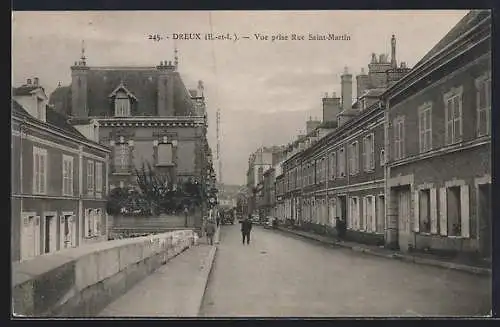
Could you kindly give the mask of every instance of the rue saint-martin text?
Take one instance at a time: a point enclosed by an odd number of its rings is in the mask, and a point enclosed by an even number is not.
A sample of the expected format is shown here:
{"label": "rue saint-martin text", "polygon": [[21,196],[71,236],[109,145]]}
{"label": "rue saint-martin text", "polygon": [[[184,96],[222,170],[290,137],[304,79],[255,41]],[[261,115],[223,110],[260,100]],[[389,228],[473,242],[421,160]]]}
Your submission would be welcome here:
{"label": "rue saint-martin text", "polygon": [[273,34],[261,33],[244,34],[230,33],[179,33],[163,34],[155,33],[148,35],[148,39],[157,42],[164,40],[198,40],[203,41],[222,40],[233,41],[248,40],[273,42],[294,41],[347,41],[351,40],[351,36],[347,33],[338,34],[334,33],[307,33],[303,34],[299,33],[277,33]]}

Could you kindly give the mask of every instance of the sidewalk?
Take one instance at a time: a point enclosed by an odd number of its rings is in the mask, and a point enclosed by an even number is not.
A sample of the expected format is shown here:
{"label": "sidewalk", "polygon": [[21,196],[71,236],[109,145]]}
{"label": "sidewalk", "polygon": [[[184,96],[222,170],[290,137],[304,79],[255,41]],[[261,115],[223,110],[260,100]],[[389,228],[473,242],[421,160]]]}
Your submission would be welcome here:
{"label": "sidewalk", "polygon": [[193,246],[169,261],[152,274],[136,285],[126,293],[106,307],[98,316],[103,317],[143,317],[147,316],[162,317],[196,317],[199,312],[208,279],[216,253],[216,247],[207,245],[202,238],[197,246]]}
{"label": "sidewalk", "polygon": [[491,275],[491,267],[486,267],[487,263],[483,266],[467,264],[458,260],[438,258],[434,255],[430,254],[404,254],[400,252],[391,250],[381,247],[345,241],[338,241],[334,238],[315,234],[310,232],[300,231],[282,227],[278,227],[279,230],[287,233],[291,233],[306,238],[339,247],[348,248],[354,251],[392,259],[398,259],[403,261],[429,265],[481,275]]}

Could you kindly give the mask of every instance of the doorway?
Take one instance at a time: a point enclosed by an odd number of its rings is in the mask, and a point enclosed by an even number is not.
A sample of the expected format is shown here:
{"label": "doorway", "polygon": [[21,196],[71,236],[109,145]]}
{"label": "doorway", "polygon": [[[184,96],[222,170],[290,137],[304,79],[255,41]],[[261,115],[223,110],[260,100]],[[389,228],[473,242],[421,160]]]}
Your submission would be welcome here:
{"label": "doorway", "polygon": [[44,232],[44,253],[50,253],[56,251],[57,243],[56,222],[55,215],[46,215],[45,217]]}
{"label": "doorway", "polygon": [[385,212],[385,196],[383,195],[379,195],[378,198],[377,209],[377,213],[376,232],[379,233],[383,233],[385,228],[385,219],[386,221]]}
{"label": "doorway", "polygon": [[343,221],[347,223],[347,196],[345,195],[343,195],[338,197],[337,208],[337,214],[339,218]]}
{"label": "doorway", "polygon": [[25,260],[36,256],[40,254],[40,217],[33,213],[26,213],[22,215],[21,246],[21,260]]}
{"label": "doorway", "polygon": [[491,257],[492,242],[492,238],[491,233],[492,233],[491,214],[491,184],[478,184],[478,205],[479,227],[479,234],[478,232],[480,247],[480,251],[482,256],[487,258]]}
{"label": "doorway", "polygon": [[410,224],[411,212],[411,207],[410,203],[411,197],[411,190],[409,186],[405,186],[407,187],[402,187],[397,190],[398,222],[398,243],[400,250],[404,251],[408,251],[408,246],[411,239],[411,228]]}

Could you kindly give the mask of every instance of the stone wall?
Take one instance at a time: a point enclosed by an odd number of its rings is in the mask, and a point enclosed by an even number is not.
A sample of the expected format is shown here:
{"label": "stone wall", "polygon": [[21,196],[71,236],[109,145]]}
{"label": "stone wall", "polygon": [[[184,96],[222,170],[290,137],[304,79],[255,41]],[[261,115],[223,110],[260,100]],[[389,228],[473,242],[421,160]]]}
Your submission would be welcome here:
{"label": "stone wall", "polygon": [[[185,229],[185,218],[183,214],[179,215],[161,215],[157,217],[127,216],[119,216],[109,217],[109,236],[124,233],[161,233],[181,229]],[[193,214],[188,215],[187,228],[192,229],[196,229],[201,227],[201,213],[196,212]]]}
{"label": "stone wall", "polygon": [[103,242],[65,250],[52,254],[39,256],[27,261],[14,263],[12,269],[13,314],[18,315],[36,317],[84,317],[95,316],[110,303],[169,260],[189,247],[193,244],[193,230],[181,230],[166,233],[142,237]]}

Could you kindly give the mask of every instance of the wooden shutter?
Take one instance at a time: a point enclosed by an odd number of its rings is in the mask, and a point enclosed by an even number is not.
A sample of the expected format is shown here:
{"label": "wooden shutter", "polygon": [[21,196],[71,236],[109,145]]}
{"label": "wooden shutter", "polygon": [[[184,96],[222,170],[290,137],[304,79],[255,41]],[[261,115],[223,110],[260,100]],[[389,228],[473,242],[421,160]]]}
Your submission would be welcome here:
{"label": "wooden shutter", "polygon": [[470,237],[470,218],[469,213],[470,215],[469,208],[469,186],[467,185],[463,185],[460,189],[461,219],[461,235],[464,237]]}
{"label": "wooden shutter", "polygon": [[371,199],[371,214],[372,228],[372,232],[376,232],[377,228],[376,211],[376,197],[372,196]]}
{"label": "wooden shutter", "polygon": [[448,235],[447,234],[447,203],[446,192],[446,188],[440,188],[439,193],[439,203],[440,229],[440,234],[444,236]]}
{"label": "wooden shutter", "polygon": [[371,134],[370,141],[370,151],[369,155],[370,159],[370,169],[375,169],[375,159],[374,155],[375,151],[374,134]]}
{"label": "wooden shutter", "polygon": [[363,140],[362,153],[362,162],[364,169],[362,170],[366,171],[369,169],[368,156],[367,149],[368,141],[367,143],[368,138],[366,136]]}
{"label": "wooden shutter", "polygon": [[436,188],[431,188],[430,191],[430,221],[431,227],[430,225],[430,230],[432,234],[437,234],[438,232],[438,227],[437,206],[437,195]]}
{"label": "wooden shutter", "polygon": [[419,231],[419,207],[419,190],[415,190],[414,193],[413,209],[414,217],[414,224],[413,228],[414,232],[418,233]]}

